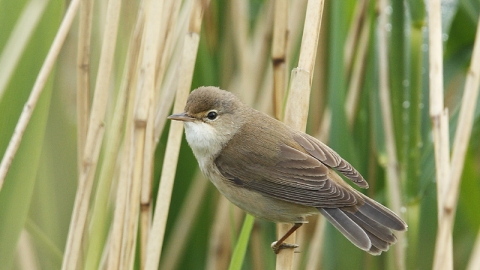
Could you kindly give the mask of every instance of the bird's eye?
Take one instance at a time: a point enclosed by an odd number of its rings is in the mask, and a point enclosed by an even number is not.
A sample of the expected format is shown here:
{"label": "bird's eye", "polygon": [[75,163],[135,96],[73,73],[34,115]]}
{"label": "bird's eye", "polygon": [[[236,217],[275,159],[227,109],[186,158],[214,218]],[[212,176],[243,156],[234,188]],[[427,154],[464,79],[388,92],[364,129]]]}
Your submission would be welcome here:
{"label": "bird's eye", "polygon": [[210,120],[215,120],[217,118],[218,114],[216,111],[210,111],[209,113],[208,111],[207,118]]}

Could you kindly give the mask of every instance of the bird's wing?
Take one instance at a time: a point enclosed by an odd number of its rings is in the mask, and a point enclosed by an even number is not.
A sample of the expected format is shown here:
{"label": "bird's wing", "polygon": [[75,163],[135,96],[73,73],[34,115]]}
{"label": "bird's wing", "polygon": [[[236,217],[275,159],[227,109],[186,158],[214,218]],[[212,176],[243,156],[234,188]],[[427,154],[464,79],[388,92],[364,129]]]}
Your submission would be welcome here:
{"label": "bird's wing", "polygon": [[[257,141],[254,136],[250,138],[232,139],[215,159],[215,163],[220,172],[234,185],[256,191],[274,198],[303,205],[324,208],[351,206],[357,205],[363,198],[352,188],[341,179],[329,166],[336,168],[342,172],[356,172],[350,175],[354,179],[358,179],[357,172],[334,152],[328,148],[321,148],[325,145],[314,144],[306,138],[294,137],[302,147],[308,146],[303,152],[300,146],[290,146],[282,143],[278,149],[278,138],[271,138],[267,141]],[[273,156],[264,157],[261,153],[278,153]],[[276,148],[276,151],[265,151],[260,148]],[[244,143],[242,147],[233,147],[239,144]]]}
{"label": "bird's wing", "polygon": [[324,164],[331,168],[335,169],[341,173],[346,177],[357,185],[362,188],[368,188],[368,184],[358,171],[339,155],[333,150],[329,147],[315,138],[307,134],[303,133],[298,133],[293,135],[293,139],[299,144],[311,155]]}

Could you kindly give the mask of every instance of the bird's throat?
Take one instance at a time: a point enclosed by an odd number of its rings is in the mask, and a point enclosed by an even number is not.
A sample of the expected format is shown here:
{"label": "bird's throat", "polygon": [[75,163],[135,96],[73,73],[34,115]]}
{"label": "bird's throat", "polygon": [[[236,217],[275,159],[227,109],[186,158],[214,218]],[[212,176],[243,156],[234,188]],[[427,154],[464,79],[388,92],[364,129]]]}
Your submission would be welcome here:
{"label": "bird's throat", "polygon": [[211,161],[221,150],[223,143],[223,136],[217,133],[214,127],[209,124],[202,122],[185,122],[185,129],[186,139],[190,146],[198,162],[201,167],[207,162]]}

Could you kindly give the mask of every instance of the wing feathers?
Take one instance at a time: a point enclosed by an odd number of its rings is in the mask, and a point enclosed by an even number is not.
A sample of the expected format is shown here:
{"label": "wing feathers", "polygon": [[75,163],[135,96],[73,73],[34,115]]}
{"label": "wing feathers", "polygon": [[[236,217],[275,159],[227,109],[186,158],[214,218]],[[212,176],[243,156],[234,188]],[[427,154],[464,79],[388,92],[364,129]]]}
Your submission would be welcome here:
{"label": "wing feathers", "polygon": [[313,137],[307,134],[301,133],[293,135],[293,139],[307,151],[311,155],[317,159],[324,164],[330,167],[335,169],[341,173],[353,182],[360,187],[364,188],[368,188],[368,184],[358,171],[346,161],[342,158],[333,150],[326,145],[321,142]]}

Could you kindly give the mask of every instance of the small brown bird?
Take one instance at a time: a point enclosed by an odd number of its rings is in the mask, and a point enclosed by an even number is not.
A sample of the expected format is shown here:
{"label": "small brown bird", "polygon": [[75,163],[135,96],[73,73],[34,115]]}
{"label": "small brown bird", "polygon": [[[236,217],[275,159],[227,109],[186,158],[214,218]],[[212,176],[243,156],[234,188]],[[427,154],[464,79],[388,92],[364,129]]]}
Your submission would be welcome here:
{"label": "small brown bird", "polygon": [[397,240],[391,230],[402,231],[407,229],[406,223],[389,209],[359,192],[346,183],[336,172],[340,173],[360,187],[368,189],[368,184],[358,171],[329,147],[313,137],[289,127],[277,120],[244,104],[233,94],[215,87],[201,87],[191,92],[185,107],[185,112],[171,115],[169,119],[183,121],[187,140],[197,160],[202,171],[213,183],[221,193],[237,206],[256,217],[276,222],[294,224],[291,230],[284,236],[271,245],[276,254],[280,249],[298,247],[294,245],[282,242],[306,221],[307,216],[320,213],[348,239],[359,248],[377,256]]}

